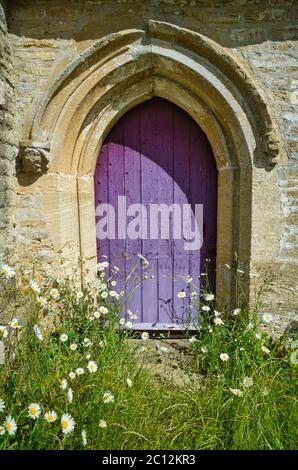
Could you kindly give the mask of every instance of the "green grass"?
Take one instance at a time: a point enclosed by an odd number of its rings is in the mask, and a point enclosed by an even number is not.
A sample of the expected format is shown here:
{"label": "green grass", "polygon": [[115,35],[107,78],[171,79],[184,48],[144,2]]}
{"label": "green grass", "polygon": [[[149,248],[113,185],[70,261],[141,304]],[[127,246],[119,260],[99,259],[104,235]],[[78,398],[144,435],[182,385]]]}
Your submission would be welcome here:
{"label": "green grass", "polygon": [[[255,312],[242,311],[236,318],[228,311],[222,313],[223,325],[215,326],[213,308],[205,314],[197,307],[201,322],[201,330],[191,345],[191,359],[190,372],[196,372],[200,378],[195,386],[182,388],[168,381],[158,382],[144,365],[147,352],[138,352],[128,338],[131,334],[127,329],[119,327],[119,301],[106,302],[109,312],[105,321],[91,319],[100,290],[95,293],[94,286],[85,287],[83,298],[76,300],[77,290],[72,282],[63,282],[58,285],[60,300],[49,300],[51,281],[43,285],[40,295],[48,299],[47,308],[41,308],[36,301],[36,294],[27,288],[26,278],[7,280],[2,275],[2,297],[17,304],[25,323],[20,331],[11,329],[7,321],[8,337],[2,340],[6,343],[6,363],[0,366],[0,399],[4,400],[6,409],[0,413],[0,426],[10,414],[16,421],[18,428],[14,435],[0,435],[0,449],[178,449],[297,449],[297,366],[290,361],[291,352],[280,341],[272,342],[262,327]],[[75,420],[75,430],[66,436],[62,433],[60,421],[62,413],[69,413]],[[42,413],[36,421],[29,417],[27,411],[29,403],[40,403]],[[61,378],[67,378],[68,384],[73,390],[73,403],[67,401],[67,391],[60,388]],[[42,416],[49,410],[55,410],[59,419],[54,423],[48,424]],[[99,368],[94,374],[86,370],[88,352]],[[79,367],[85,368],[85,373],[71,381],[67,374]],[[102,399],[105,390],[111,391],[116,399],[113,403],[105,404]],[[32,330],[37,322],[45,338],[41,342]],[[242,385],[245,376],[253,378],[253,385],[247,388]],[[84,428],[87,433],[87,446],[83,448],[81,432]],[[232,394],[230,388],[242,390],[243,395],[239,397]],[[60,340],[61,333],[67,333],[69,340],[63,344]],[[229,361],[223,362],[220,358],[221,353],[229,354]],[[84,338],[90,338],[92,345],[84,348]],[[69,347],[75,341],[78,345],[77,351],[71,351]],[[106,429],[98,426],[101,419],[107,422]],[[262,352],[261,345],[270,348],[270,353]],[[128,377],[132,382],[131,388],[127,383]],[[147,341],[140,341],[145,347]],[[202,352],[202,347],[209,351]]]}

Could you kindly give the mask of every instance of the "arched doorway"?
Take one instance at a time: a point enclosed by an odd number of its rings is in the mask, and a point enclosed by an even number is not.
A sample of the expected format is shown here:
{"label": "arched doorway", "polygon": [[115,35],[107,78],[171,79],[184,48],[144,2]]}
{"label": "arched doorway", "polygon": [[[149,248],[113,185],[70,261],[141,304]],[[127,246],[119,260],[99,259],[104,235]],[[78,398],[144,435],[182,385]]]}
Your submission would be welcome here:
{"label": "arched doorway", "polygon": [[[119,270],[119,287],[123,279],[133,272],[124,288],[128,297],[126,310],[130,309],[138,315],[137,327],[145,329],[163,329],[175,325],[179,328],[190,321],[195,313],[189,309],[189,291],[185,276],[191,276],[195,285],[199,287],[207,261],[210,284],[215,287],[217,195],[217,169],[207,137],[194,120],[183,110],[165,99],[155,97],[129,110],[114,126],[105,140],[98,158],[95,174],[95,206],[103,209],[97,211],[97,253],[99,262],[108,259],[111,268],[116,265]],[[201,248],[195,228],[195,205],[202,205],[203,215],[202,223],[203,243]],[[109,204],[114,210],[114,215],[108,220],[103,204]],[[189,213],[191,217],[191,234],[187,234],[187,222]],[[181,291],[186,293],[186,297],[180,300],[177,295]],[[150,262],[146,267],[142,256]],[[145,276],[149,278],[138,284]]]}

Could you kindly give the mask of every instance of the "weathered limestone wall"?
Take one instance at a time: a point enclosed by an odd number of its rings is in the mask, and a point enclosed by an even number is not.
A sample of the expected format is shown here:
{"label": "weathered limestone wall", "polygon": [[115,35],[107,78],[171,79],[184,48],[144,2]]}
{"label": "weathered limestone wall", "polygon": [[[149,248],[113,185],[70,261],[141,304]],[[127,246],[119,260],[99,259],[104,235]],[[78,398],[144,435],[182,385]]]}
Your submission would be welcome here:
{"label": "weathered limestone wall", "polygon": [[16,158],[18,151],[17,144],[18,144],[14,129],[14,91],[11,52],[11,47],[7,30],[6,13],[6,3],[2,0],[0,2],[0,253],[5,257],[12,246],[14,235],[14,216],[16,201],[16,183],[15,172]]}
{"label": "weathered limestone wall", "polygon": [[[168,22],[202,34],[232,51],[239,52],[254,75],[256,81],[263,89],[281,132],[283,143],[278,163],[272,171],[254,165],[252,177],[252,212],[251,219],[252,241],[250,257],[252,285],[259,284],[264,277],[272,275],[273,285],[270,292],[265,297],[265,307],[276,313],[281,323],[297,318],[298,302],[298,133],[297,113],[298,93],[298,18],[296,2],[291,0],[164,0],[10,0],[8,4],[9,10],[9,45],[5,46],[4,62],[11,48],[16,102],[14,108],[15,118],[5,109],[8,135],[10,135],[9,124],[20,141],[24,138],[24,120],[32,111],[31,103],[36,94],[41,92],[58,63],[69,63],[101,37],[130,28],[146,29],[150,19]],[[72,258],[79,260],[79,239],[72,240],[72,247],[63,247],[61,227],[70,234],[74,226],[79,223],[76,205],[69,211],[69,202],[77,199],[77,187],[80,183],[74,175],[53,174],[30,179],[19,176],[17,206],[17,242],[20,255],[29,258],[33,252],[40,261],[57,266],[57,251],[62,250],[66,256],[72,253]],[[2,214],[2,182],[6,185],[12,184],[15,152],[9,137],[10,155],[1,162],[0,173],[6,174],[0,184],[0,214]],[[49,218],[61,218],[65,224],[57,223],[57,231],[49,227]],[[8,98],[13,96],[11,83],[5,80]],[[86,216],[86,236],[90,236],[88,221]],[[91,182],[82,181],[90,192]],[[5,215],[9,206],[14,206],[13,202],[5,204]],[[2,69],[7,73],[1,57],[0,74]],[[6,37],[6,30],[1,28],[0,33]],[[0,113],[4,107],[0,100]],[[0,225],[4,216],[0,215]]]}

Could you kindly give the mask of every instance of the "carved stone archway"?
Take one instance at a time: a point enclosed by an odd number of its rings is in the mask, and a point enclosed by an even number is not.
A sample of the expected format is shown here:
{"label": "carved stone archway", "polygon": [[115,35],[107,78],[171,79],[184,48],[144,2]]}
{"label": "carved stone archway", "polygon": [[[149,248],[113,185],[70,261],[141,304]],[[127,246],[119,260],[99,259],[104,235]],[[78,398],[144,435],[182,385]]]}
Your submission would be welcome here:
{"label": "carved stone archway", "polygon": [[[252,170],[254,166],[269,170],[274,166],[279,150],[278,132],[263,94],[256,86],[250,72],[242,62],[239,55],[230,52],[200,34],[169,24],[155,21],[149,21],[147,30],[129,30],[108,36],[95,43],[70,63],[60,63],[52,74],[53,80],[44,84],[32,107],[25,129],[22,151],[23,168],[41,174],[39,185],[51,194],[52,213],[48,220],[49,230],[52,235],[54,250],[59,250],[66,244],[72,243],[72,260],[80,258],[83,271],[94,270],[96,258],[93,176],[98,153],[106,135],[118,119],[132,107],[156,95],[169,100],[179,106],[192,116],[206,134],[212,147],[218,170],[218,200],[217,293],[223,301],[230,302],[233,298],[233,278],[224,265],[234,265],[234,253],[237,253],[241,268],[249,272],[251,237]],[[62,187],[64,191],[64,197],[60,196]]]}

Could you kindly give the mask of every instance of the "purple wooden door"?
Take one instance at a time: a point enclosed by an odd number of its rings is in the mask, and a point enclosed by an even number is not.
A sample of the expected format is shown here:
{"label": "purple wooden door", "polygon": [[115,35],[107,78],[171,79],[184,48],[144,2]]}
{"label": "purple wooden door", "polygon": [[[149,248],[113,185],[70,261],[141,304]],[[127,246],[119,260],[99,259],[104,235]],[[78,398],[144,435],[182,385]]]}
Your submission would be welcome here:
{"label": "purple wooden door", "polygon": [[[115,218],[110,218],[109,235],[104,239],[97,239],[98,260],[102,261],[107,258],[110,264],[110,275],[114,264],[120,269],[115,276],[118,281],[117,290],[124,289],[128,298],[125,307],[138,315],[137,328],[150,329],[154,324],[159,330],[173,324],[180,325],[190,320],[195,314],[189,307],[189,292],[184,277],[190,274],[195,285],[200,286],[201,279],[200,274],[204,271],[206,259],[210,259],[208,266],[210,280],[213,287],[215,282],[217,171],[213,154],[205,134],[190,116],[172,103],[156,97],[132,109],[119,120],[107,137],[99,155],[95,175],[95,204],[109,204],[115,208]],[[155,217],[150,218],[152,207],[162,204],[168,208],[174,203],[181,208],[181,224],[183,224],[183,208],[187,205],[191,208],[192,228],[194,223],[195,204],[203,204],[203,245],[201,249],[185,249],[185,234],[181,227],[182,237],[174,235],[173,214],[169,209],[169,233],[165,230],[162,236],[151,228]],[[176,296],[179,291],[187,292],[186,298],[181,300]],[[137,254],[143,255],[150,263],[147,268]],[[128,281],[123,284],[123,276],[127,276],[131,273]],[[143,208],[137,210],[138,206],[130,206],[133,204],[143,204]],[[145,276],[150,277],[139,284],[138,281]],[[123,216],[124,201],[128,212]],[[95,221],[103,220],[103,212]],[[134,236],[128,236],[129,228]]]}

